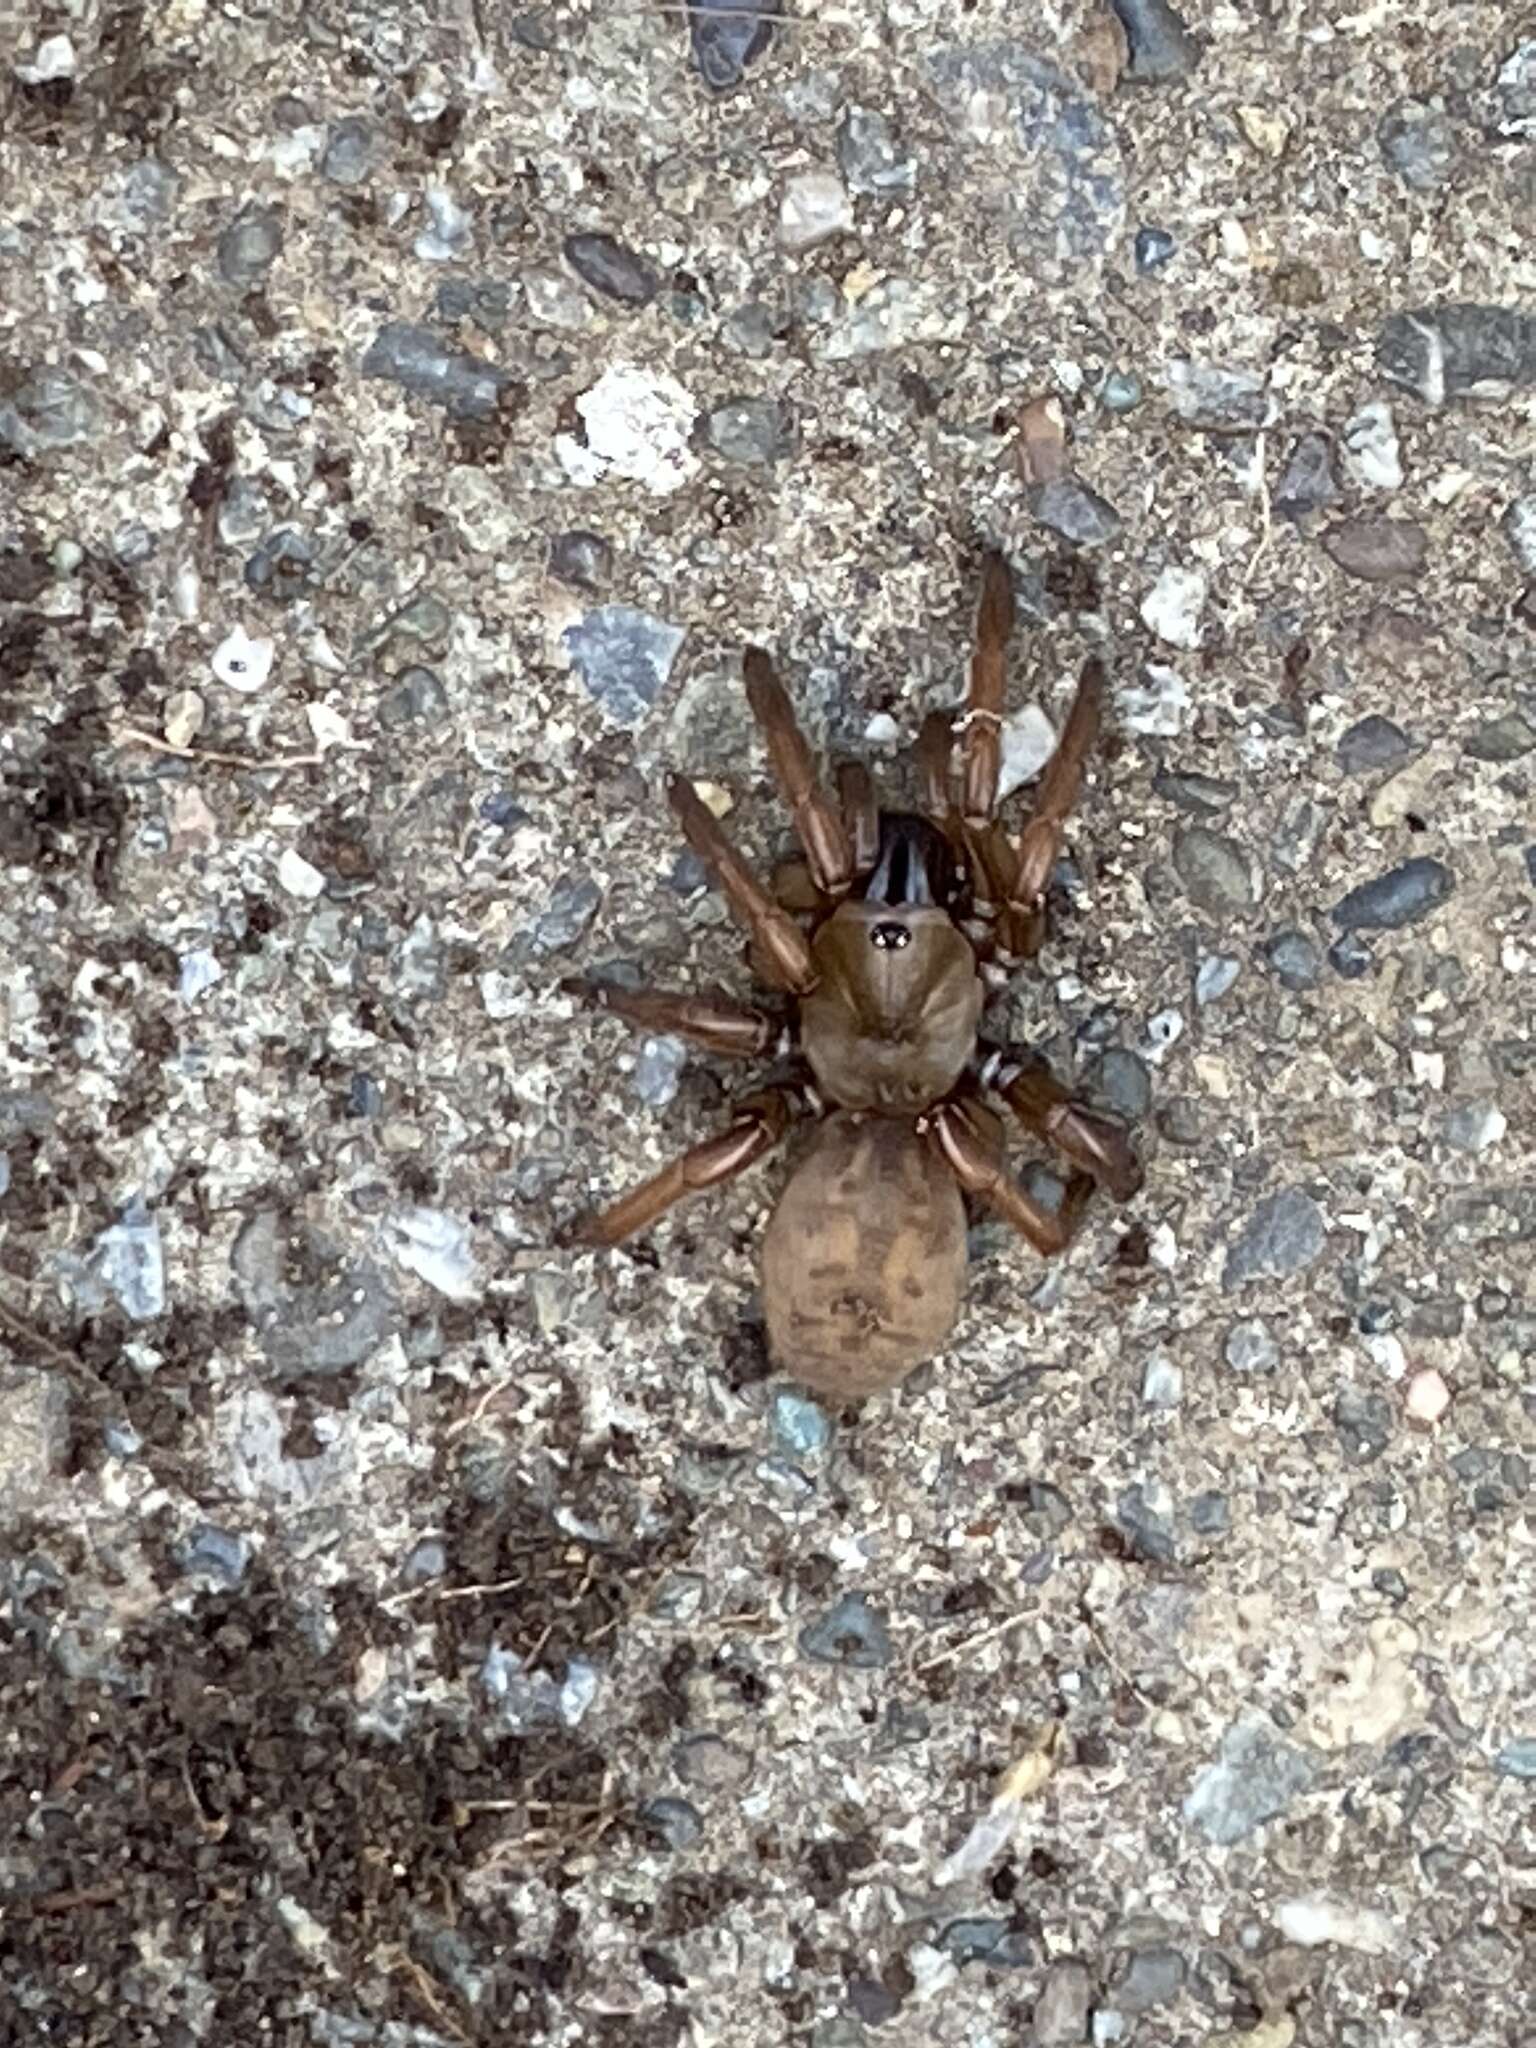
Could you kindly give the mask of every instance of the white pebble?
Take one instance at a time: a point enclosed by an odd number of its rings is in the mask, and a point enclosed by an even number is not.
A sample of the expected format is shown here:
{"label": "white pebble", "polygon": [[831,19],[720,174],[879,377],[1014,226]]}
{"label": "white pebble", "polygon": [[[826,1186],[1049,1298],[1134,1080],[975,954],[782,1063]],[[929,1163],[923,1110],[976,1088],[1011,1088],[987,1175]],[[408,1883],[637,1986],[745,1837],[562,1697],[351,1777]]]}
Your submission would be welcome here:
{"label": "white pebble", "polygon": [[1363,406],[1347,423],[1343,437],[1343,467],[1350,478],[1363,487],[1392,492],[1401,487],[1404,479],[1397,433],[1391,406],[1378,399]]}
{"label": "white pebble", "polygon": [[70,37],[62,32],[40,40],[30,61],[18,63],[14,68],[16,76],[26,84],[39,85],[74,76],[77,68],[76,57]]}
{"label": "white pebble", "polygon": [[248,636],[242,627],[236,626],[211,656],[211,666],[217,679],[228,686],[244,693],[255,693],[265,685],[271,672],[275,650],[273,641]]}
{"label": "white pebble", "polygon": [[1037,704],[1029,704],[1003,724],[1001,733],[1002,753],[998,800],[1002,801],[1039,774],[1056,749],[1057,735],[1048,717]]}
{"label": "white pebble", "polygon": [[1200,617],[1207,595],[1208,583],[1203,571],[1170,565],[1160,575],[1141,605],[1141,615],[1144,622],[1159,638],[1171,645],[1185,649],[1196,649],[1201,645],[1203,633]]}
{"label": "white pebble", "polygon": [[1390,1954],[1398,1948],[1398,1932],[1385,1915],[1373,1908],[1349,1906],[1318,1894],[1282,1901],[1275,1911],[1275,1924],[1284,1936],[1304,1948],[1332,1944],[1378,1955]]}
{"label": "white pebble", "polygon": [[1407,1411],[1414,1419],[1431,1425],[1439,1421],[1449,1407],[1451,1398],[1450,1390],[1440,1373],[1432,1368],[1425,1368],[1414,1374],[1408,1385],[1406,1400]]}
{"label": "white pebble", "polygon": [[896,743],[900,736],[900,730],[895,719],[889,713],[877,713],[870,718],[864,730],[864,738],[872,744],[886,745]]}
{"label": "white pebble", "polygon": [[183,955],[179,964],[178,992],[182,1001],[190,1003],[223,977],[224,969],[211,950],[199,948]]}
{"label": "white pebble", "polygon": [[289,894],[302,900],[315,900],[324,892],[325,880],[323,873],[292,848],[286,848],[279,857],[277,871],[279,884]]}
{"label": "white pebble", "polygon": [[852,205],[840,178],[827,170],[812,170],[788,179],[781,197],[778,230],[781,246],[792,252],[806,252],[853,225]]}
{"label": "white pebble", "polygon": [[171,745],[182,748],[188,747],[201,729],[205,713],[204,699],[196,692],[188,688],[175,692],[166,700],[163,716],[163,730],[166,739]]}
{"label": "white pebble", "polygon": [[1147,1406],[1160,1409],[1178,1408],[1182,1400],[1184,1378],[1182,1370],[1166,1353],[1159,1351],[1152,1354],[1144,1365],[1141,1393],[1143,1401]]}
{"label": "white pebble", "polygon": [[1115,693],[1120,722],[1127,731],[1148,736],[1172,737],[1182,732],[1192,702],[1187,688],[1176,672],[1165,666],[1149,663],[1143,666],[1138,683],[1121,687]]}
{"label": "white pebble", "polygon": [[686,484],[701,467],[689,444],[698,409],[688,390],[666,372],[645,370],[623,361],[609,367],[591,388],[576,399],[576,408],[585,425],[588,466],[595,464],[599,476],[609,472],[638,482],[657,495],[669,494]]}

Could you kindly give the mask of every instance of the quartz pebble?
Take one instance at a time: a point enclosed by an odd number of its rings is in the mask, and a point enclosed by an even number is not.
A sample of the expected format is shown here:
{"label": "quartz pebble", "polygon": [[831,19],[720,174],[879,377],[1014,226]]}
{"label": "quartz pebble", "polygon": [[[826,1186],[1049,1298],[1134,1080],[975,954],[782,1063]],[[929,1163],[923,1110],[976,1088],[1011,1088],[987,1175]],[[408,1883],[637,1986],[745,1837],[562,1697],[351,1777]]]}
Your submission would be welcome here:
{"label": "quartz pebble", "polygon": [[796,174],[787,181],[780,200],[778,232],[781,246],[793,253],[805,253],[853,226],[853,212],[847,191],[835,173],[821,169]]}
{"label": "quartz pebble", "polygon": [[1425,1368],[1415,1373],[1408,1383],[1405,1400],[1406,1411],[1414,1420],[1429,1424],[1438,1422],[1450,1406],[1451,1394],[1445,1381],[1438,1371],[1432,1368]]}
{"label": "quartz pebble", "polygon": [[1156,636],[1172,646],[1192,650],[1201,646],[1203,635],[1200,615],[1206,600],[1208,584],[1204,571],[1171,566],[1163,570],[1140,607],[1143,621]]}

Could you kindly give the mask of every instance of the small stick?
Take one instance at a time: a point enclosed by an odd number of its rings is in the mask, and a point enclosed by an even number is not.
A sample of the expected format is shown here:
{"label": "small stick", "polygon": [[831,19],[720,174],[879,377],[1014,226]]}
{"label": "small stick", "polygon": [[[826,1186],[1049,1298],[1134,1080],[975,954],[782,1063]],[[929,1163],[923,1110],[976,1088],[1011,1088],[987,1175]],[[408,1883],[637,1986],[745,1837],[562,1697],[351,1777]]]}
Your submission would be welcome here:
{"label": "small stick", "polygon": [[124,1887],[118,1883],[108,1883],[91,1887],[57,1891],[36,1897],[27,1902],[32,1912],[40,1914],[58,1914],[111,1903],[121,1896]]}
{"label": "small stick", "polygon": [[177,745],[135,728],[118,728],[114,736],[120,742],[133,743],[160,754],[194,763],[214,765],[256,772],[279,772],[297,768],[323,765],[324,757],[320,752],[265,758],[240,756],[209,749],[196,749]]}
{"label": "small stick", "polygon": [[1019,1612],[983,1631],[965,1638],[914,1666],[914,1674],[920,1676],[953,1661],[962,1654],[968,1654],[1006,1636],[1034,1616],[1038,1610],[1031,1608]]}
{"label": "small stick", "polygon": [[1272,508],[1267,476],[1267,431],[1261,428],[1255,436],[1255,451],[1259,469],[1259,484],[1261,508],[1261,533],[1241,580],[1241,587],[1246,589],[1270,543],[1272,532]]}

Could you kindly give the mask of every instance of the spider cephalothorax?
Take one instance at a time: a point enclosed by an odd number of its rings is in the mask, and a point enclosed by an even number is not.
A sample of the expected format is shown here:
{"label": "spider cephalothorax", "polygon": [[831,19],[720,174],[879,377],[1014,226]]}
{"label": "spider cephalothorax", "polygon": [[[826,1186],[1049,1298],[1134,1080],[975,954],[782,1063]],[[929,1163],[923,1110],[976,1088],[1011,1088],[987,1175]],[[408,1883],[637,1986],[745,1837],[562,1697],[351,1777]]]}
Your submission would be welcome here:
{"label": "spider cephalothorax", "polygon": [[[983,1199],[1043,1254],[1063,1249],[1095,1181],[1123,1201],[1137,1190],[1140,1172],[1123,1128],[1073,1098],[1032,1052],[990,1043],[980,1034],[989,974],[1034,955],[1043,937],[1043,896],[1101,717],[1103,670],[1090,660],[1024,831],[1015,842],[997,821],[1005,647],[1013,621],[1012,585],[1002,557],[987,556],[969,694],[964,712],[931,714],[916,742],[920,810],[881,811],[867,770],[841,762],[829,794],[768,656],[754,649],[745,656],[746,689],[804,852],[765,886],[748,868],[690,783],[673,777],[668,795],[690,846],[710,867],[748,940],[756,973],[790,1005],[787,1019],[733,1000],[571,981],[566,988],[648,1030],[673,1032],[716,1054],[744,1058],[790,1054],[795,1066],[781,1081],[740,1101],[730,1124],[576,1229],[577,1241],[611,1246],[645,1228],[682,1196],[725,1182],[764,1157],[802,1116],[816,1124],[767,1225],[763,1253],[764,1314],[776,1363],[806,1385],[852,1399],[892,1386],[944,1343],[958,1314],[967,1264],[963,1191]],[[1060,1207],[1039,1204],[1007,1171],[1002,1122],[984,1101],[990,1091],[1072,1166]]]}

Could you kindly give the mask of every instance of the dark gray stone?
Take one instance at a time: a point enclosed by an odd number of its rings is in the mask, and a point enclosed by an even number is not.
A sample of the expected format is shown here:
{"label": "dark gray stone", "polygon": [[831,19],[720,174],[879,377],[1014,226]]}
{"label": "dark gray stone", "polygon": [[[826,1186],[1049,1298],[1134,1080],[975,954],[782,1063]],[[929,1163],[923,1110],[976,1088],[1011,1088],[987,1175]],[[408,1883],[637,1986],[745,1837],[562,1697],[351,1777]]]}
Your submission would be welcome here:
{"label": "dark gray stone", "polygon": [[659,289],[659,282],[653,270],[636,254],[612,236],[597,232],[572,234],[564,240],[563,252],[569,265],[585,283],[605,297],[626,305],[638,307],[649,303]]}
{"label": "dark gray stone", "polygon": [[1505,397],[1536,382],[1536,313],[1506,307],[1454,302],[1436,306],[1424,306],[1393,314],[1383,324],[1377,346],[1377,367],[1389,381],[1415,393],[1432,407],[1461,396]]}
{"label": "dark gray stone", "polygon": [[1536,747],[1536,727],[1520,712],[1513,710],[1481,726],[1465,741],[1465,751],[1474,759],[1490,763],[1508,763],[1521,758]]}
{"label": "dark gray stone", "polygon": [[596,883],[585,877],[566,876],[556,884],[543,911],[535,921],[529,934],[529,941],[535,953],[548,955],[568,950],[576,945],[592,922],[601,903],[603,893]]}
{"label": "dark gray stone", "polygon": [[1456,882],[1450,869],[1434,858],[1419,856],[1349,892],[1329,913],[1334,923],[1346,932],[1375,929],[1396,930],[1416,923],[1450,898]]}
{"label": "dark gray stone", "polygon": [[703,1819],[698,1809],[688,1800],[671,1796],[662,1796],[650,1800],[641,1807],[639,1816],[649,1833],[667,1848],[676,1851],[692,1847],[703,1834]]}
{"label": "dark gray stone", "polygon": [[1191,901],[1214,917],[1223,918],[1244,915],[1253,908],[1256,900],[1249,858],[1235,840],[1206,826],[1181,826],[1175,834],[1172,851],[1173,866]]}
{"label": "dark gray stone", "polygon": [[751,300],[734,309],[724,323],[721,338],[726,345],[738,353],[753,359],[763,359],[771,353],[779,333],[780,320],[772,307],[760,301]]}
{"label": "dark gray stone", "polygon": [[1279,1347],[1267,1323],[1259,1318],[1247,1318],[1235,1322],[1228,1332],[1224,1345],[1224,1356],[1229,1367],[1241,1373],[1266,1374],[1275,1371],[1280,1359]]}
{"label": "dark gray stone", "polygon": [[1379,714],[1371,714],[1352,725],[1340,738],[1337,748],[1337,759],[1342,772],[1352,775],[1385,771],[1399,767],[1414,755],[1417,748],[1406,732],[1392,720]]}
{"label": "dark gray stone", "polygon": [[366,180],[379,155],[379,136],[372,123],[362,116],[349,116],[334,124],[330,130],[320,163],[321,174],[333,182],[348,187],[359,185]]}
{"label": "dark gray stone", "polygon": [[1207,775],[1197,771],[1175,771],[1160,767],[1154,776],[1153,791],[1187,813],[1202,817],[1217,816],[1228,808],[1238,793],[1236,784],[1228,780]]}
{"label": "dark gray stone", "polygon": [[226,283],[248,290],[260,284],[282,250],[284,241],[281,218],[274,208],[248,204],[218,237],[217,260],[220,273]]}
{"label": "dark gray stone", "polygon": [[68,370],[41,366],[26,375],[8,391],[0,385],[0,442],[28,461],[88,441],[95,435],[100,422],[100,409],[92,393]]}
{"label": "dark gray stone", "polygon": [[1164,229],[1148,226],[1138,230],[1134,243],[1134,255],[1137,268],[1142,275],[1153,275],[1166,266],[1177,252],[1176,239]]}
{"label": "dark gray stone", "polygon": [[1199,1828],[1212,1843],[1225,1846],[1244,1839],[1265,1823],[1280,1816],[1313,1781],[1313,1766],[1302,1752],[1281,1741],[1272,1728],[1260,1720],[1236,1722],[1224,1736],[1216,1762],[1200,1769],[1183,1804],[1184,1817]]}
{"label": "dark gray stone", "polygon": [[1050,483],[1031,487],[1027,494],[1027,503],[1032,516],[1041,524],[1077,546],[1090,547],[1104,544],[1120,531],[1123,521],[1117,510],[1098,493],[1070,478],[1062,478]]}
{"label": "dark gray stone", "polygon": [[915,182],[915,165],[912,158],[901,150],[886,115],[858,105],[849,107],[837,132],[838,163],[847,189],[854,194],[873,196],[911,192]]}
{"label": "dark gray stone", "polygon": [[1266,380],[1260,373],[1199,361],[1176,359],[1168,364],[1166,382],[1175,415],[1185,424],[1200,430],[1218,433],[1256,432],[1269,422],[1270,401]]}
{"label": "dark gray stone", "polygon": [[821,1620],[807,1625],[799,1633],[798,1642],[801,1654],[809,1660],[860,1669],[880,1668],[891,1663],[892,1647],[885,1619],[869,1605],[861,1593],[846,1594]]}
{"label": "dark gray stone", "polygon": [[1285,1188],[1261,1199],[1229,1252],[1222,1272],[1222,1287],[1229,1291],[1258,1277],[1285,1277],[1307,1269],[1323,1251],[1326,1233],[1323,1215],[1317,1203],[1300,1188]]}
{"label": "dark gray stone", "polygon": [[1152,1085],[1150,1072],[1145,1062],[1134,1052],[1113,1046],[1105,1051],[1090,1070],[1086,1080],[1087,1093],[1129,1123],[1138,1123],[1148,1114],[1152,1100]]}
{"label": "dark gray stone", "polygon": [[746,67],[766,50],[773,37],[773,22],[783,11],[779,0],[693,0],[689,14],[691,54],[698,73],[708,87],[717,93],[729,90],[740,82]]}
{"label": "dark gray stone", "polygon": [[1131,83],[1160,84],[1188,76],[1198,63],[1202,47],[1201,39],[1191,32],[1180,13],[1165,0],[1112,0],[1112,4],[1125,30],[1131,58],[1126,76]]}
{"label": "dark gray stone", "polygon": [[1345,934],[1331,944],[1327,954],[1328,962],[1341,979],[1352,980],[1363,978],[1371,972],[1375,965],[1374,956],[1362,940],[1352,934]]}
{"label": "dark gray stone", "polygon": [[511,315],[512,287],[503,280],[484,280],[467,277],[454,277],[445,280],[439,287],[436,300],[436,314],[439,319],[454,324],[469,320],[489,335],[499,335],[505,330]]}
{"label": "dark gray stone", "polygon": [[469,353],[447,347],[439,333],[429,326],[400,322],[386,323],[364,354],[360,368],[364,377],[395,382],[412,394],[443,408],[451,417],[486,421],[495,415],[504,388],[516,381],[511,373]]}
{"label": "dark gray stone", "polygon": [[1497,110],[1494,123],[1495,132],[1504,139],[1525,140],[1536,139],[1536,37],[1530,37],[1515,46],[1501,66],[1496,79]]}
{"label": "dark gray stone", "polygon": [[1273,493],[1272,504],[1275,512],[1298,523],[1337,501],[1340,491],[1334,468],[1332,437],[1320,431],[1301,435],[1292,445],[1285,469]]}
{"label": "dark gray stone", "polygon": [[644,719],[666,682],[686,636],[684,630],[653,616],[619,604],[592,609],[562,633],[562,642],[583,682],[611,719],[621,726],[636,726]]}
{"label": "dark gray stone", "polygon": [[1135,1951],[1129,1958],[1122,1974],[1110,1993],[1118,2007],[1129,2012],[1146,2012],[1167,2004],[1176,1998],[1183,1986],[1186,1970],[1182,1955],[1168,1944],[1157,1944]]}
{"label": "dark gray stone", "polygon": [[781,406],[773,400],[736,396],[711,412],[705,421],[708,443],[727,461],[745,466],[768,466],[789,456],[794,449],[794,434]]}
{"label": "dark gray stone", "polygon": [[397,679],[382,695],[379,705],[379,721],[386,729],[397,730],[412,723],[428,723],[444,718],[448,709],[448,698],[442,682],[434,671],[422,665],[412,665],[401,672]]}
{"label": "dark gray stone", "polygon": [[1347,1456],[1356,1463],[1370,1463],[1386,1449],[1394,1430],[1393,1408],[1387,1397],[1377,1392],[1346,1386],[1340,1390],[1334,1404],[1333,1421]]}
{"label": "dark gray stone", "polygon": [[1445,185],[1455,166],[1457,153],[1454,130],[1442,107],[1417,99],[1409,98],[1398,101],[1382,118],[1377,127],[1377,139],[1384,161],[1411,190],[1426,193]]}
{"label": "dark gray stone", "polygon": [[1421,573],[1427,560],[1428,540],[1424,529],[1415,521],[1379,515],[1359,515],[1339,521],[1322,536],[1322,549],[1342,571],[1359,579],[1377,583],[1411,580]]}
{"label": "dark gray stone", "polygon": [[613,550],[611,544],[600,534],[585,529],[574,529],[558,535],[550,545],[549,571],[556,579],[572,588],[595,592],[608,582],[613,569]]}
{"label": "dark gray stone", "polygon": [[1189,1511],[1191,1526],[1197,1534],[1216,1538],[1229,1532],[1231,1525],[1231,1509],[1226,1494],[1213,1490],[1200,1493],[1191,1501]]}
{"label": "dark gray stone", "polygon": [[1134,1555],[1155,1562],[1171,1562],[1177,1554],[1177,1542],[1171,1504],[1163,1489],[1135,1484],[1122,1491],[1116,1505],[1116,1524]]}
{"label": "dark gray stone", "polygon": [[253,552],[244,565],[243,578],[250,589],[284,603],[293,602],[309,593],[316,585],[319,575],[315,546],[307,536],[294,527],[282,527],[269,534]]}
{"label": "dark gray stone", "polygon": [[269,1210],[256,1213],[241,1229],[230,1256],[234,1286],[270,1363],[282,1377],[335,1375],[365,1361],[398,1327],[397,1307],[385,1276],[371,1260],[353,1253],[297,1218]]}
{"label": "dark gray stone", "polygon": [[1324,962],[1321,948],[1310,935],[1294,927],[1287,927],[1273,934],[1265,941],[1262,949],[1264,960],[1283,987],[1295,993],[1315,988],[1322,977]]}

